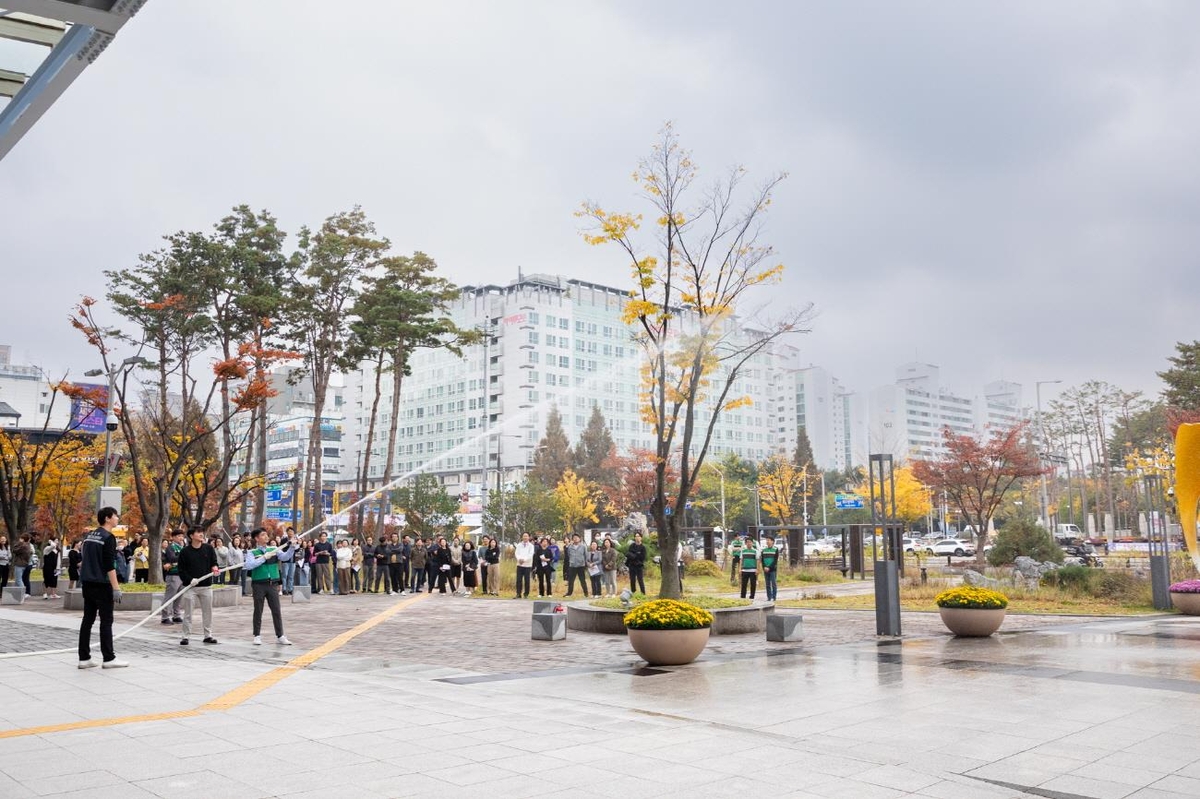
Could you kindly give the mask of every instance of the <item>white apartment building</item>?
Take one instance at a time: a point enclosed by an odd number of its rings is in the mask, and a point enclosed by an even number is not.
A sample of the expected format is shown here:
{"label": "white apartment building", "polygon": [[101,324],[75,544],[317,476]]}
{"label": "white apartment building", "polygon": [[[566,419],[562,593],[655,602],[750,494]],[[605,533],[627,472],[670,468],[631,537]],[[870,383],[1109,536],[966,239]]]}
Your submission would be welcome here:
{"label": "white apartment building", "polygon": [[913,362],[902,365],[897,370],[895,383],[874,389],[870,395],[869,448],[871,452],[890,452],[899,460],[934,457],[943,453],[943,429],[948,428],[959,435],[986,436],[994,429],[1011,426],[1025,417],[1020,405],[1021,387],[1014,383],[997,381],[986,384],[979,395],[970,398],[958,395],[941,385],[938,366]]}
{"label": "white apartment building", "polygon": [[866,408],[861,396],[847,390],[837,379],[822,367],[810,366],[795,371],[796,392],[795,396],[796,428],[805,430],[812,446],[815,463],[822,470],[834,469],[842,471],[851,466],[864,466],[867,461],[867,447]]}
{"label": "white apartment building", "polygon": [[[573,445],[587,424],[593,406],[601,409],[619,451],[653,447],[651,428],[641,419],[639,391],[642,351],[621,319],[628,291],[553,275],[528,275],[507,285],[467,286],[447,313],[458,326],[489,331],[483,344],[465,349],[461,357],[442,349],[421,350],[412,356],[411,375],[404,378],[393,477],[424,471],[438,474],[449,492],[478,497],[485,481],[493,490],[499,480],[517,479],[530,466],[552,407],[558,407],[567,436]],[[721,416],[709,451],[717,456],[729,451],[756,462],[774,451],[786,452],[795,447],[793,348],[780,345],[755,356],[744,368],[731,396],[752,396],[754,403]],[[372,447],[371,486],[376,488],[382,478],[391,404],[390,379],[386,379],[374,441],[365,441],[374,384],[374,370],[368,363],[346,375],[346,454],[343,485],[353,482],[363,447]]]}
{"label": "white apartment building", "polygon": [[[272,388],[279,393],[268,401],[267,422],[267,470],[268,480],[266,518],[289,521],[292,517],[292,479],[276,480],[272,476],[293,475],[297,469],[303,469],[312,432],[315,401],[311,380],[302,378],[296,385],[289,385],[286,372],[271,375]],[[322,468],[325,506],[331,509],[333,493],[345,468],[343,387],[334,385],[329,387],[320,427],[323,451]],[[249,414],[238,414],[232,432],[237,440],[245,436],[249,421]],[[240,456],[231,467],[230,477],[237,480],[246,462]],[[251,460],[251,472],[257,471],[257,457]]]}
{"label": "white apartment building", "polygon": [[70,424],[72,403],[69,398],[61,394],[54,398],[51,383],[41,369],[35,366],[19,365],[11,363],[11,345],[0,345],[0,403],[7,407],[0,408],[0,426],[27,429],[40,429],[63,430]]}

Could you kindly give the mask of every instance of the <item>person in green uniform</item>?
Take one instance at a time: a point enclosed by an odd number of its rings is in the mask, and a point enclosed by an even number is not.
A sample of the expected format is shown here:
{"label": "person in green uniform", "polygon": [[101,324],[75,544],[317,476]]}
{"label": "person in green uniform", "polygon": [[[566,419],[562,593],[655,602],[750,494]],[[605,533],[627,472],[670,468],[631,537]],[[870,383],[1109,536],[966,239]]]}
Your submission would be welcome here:
{"label": "person in green uniform", "polygon": [[279,645],[292,645],[284,633],[279,597],[280,571],[277,557],[280,549],[268,546],[269,534],[264,528],[258,528],[251,533],[256,546],[247,552],[244,567],[249,574],[252,588],[253,604],[252,632],[254,645],[261,645],[261,626],[264,602],[270,607],[275,634]]}
{"label": "person in green uniform", "polygon": [[775,539],[768,535],[765,539],[765,546],[759,551],[759,557],[764,577],[765,588],[768,601],[775,601],[777,596],[777,574],[780,551],[775,543]]}
{"label": "person in green uniform", "polygon": [[749,589],[749,598],[754,600],[756,592],[758,572],[758,552],[752,540],[748,536],[743,543],[739,554],[741,577],[741,598],[747,598],[747,589]]}
{"label": "person in green uniform", "polygon": [[741,564],[742,536],[734,537],[729,547],[730,561],[730,585],[736,585],[736,576],[740,568]]}

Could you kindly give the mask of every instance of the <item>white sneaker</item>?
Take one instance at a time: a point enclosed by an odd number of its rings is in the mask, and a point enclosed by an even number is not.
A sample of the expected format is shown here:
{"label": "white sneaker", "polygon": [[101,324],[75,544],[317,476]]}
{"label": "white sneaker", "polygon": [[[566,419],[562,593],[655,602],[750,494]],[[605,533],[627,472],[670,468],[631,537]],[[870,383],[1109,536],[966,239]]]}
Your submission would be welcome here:
{"label": "white sneaker", "polygon": [[106,669],[115,668],[124,668],[130,665],[128,661],[117,659],[103,662],[102,668]]}
{"label": "white sneaker", "polygon": [[293,643],[288,640],[286,636],[279,636],[277,639],[277,644],[283,646],[289,646]]}
{"label": "white sneaker", "polygon": [[256,646],[262,646],[262,641],[261,636],[254,636],[253,639],[252,644]]}
{"label": "white sneaker", "polygon": [[96,667],[98,664],[94,661],[90,659],[85,660],[78,661],[78,669],[87,669]]}
{"label": "white sneaker", "polygon": [[387,593],[387,595],[392,596],[394,592],[390,590],[388,590]]}

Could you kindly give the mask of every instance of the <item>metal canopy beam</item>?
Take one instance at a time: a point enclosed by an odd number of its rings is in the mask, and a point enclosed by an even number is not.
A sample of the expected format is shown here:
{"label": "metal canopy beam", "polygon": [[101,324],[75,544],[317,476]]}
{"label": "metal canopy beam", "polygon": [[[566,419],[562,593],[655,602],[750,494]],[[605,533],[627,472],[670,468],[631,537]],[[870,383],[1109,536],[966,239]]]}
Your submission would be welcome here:
{"label": "metal canopy beam", "polygon": [[[64,0],[3,0],[2,8],[80,25],[85,25],[112,34],[116,33],[142,3],[119,0],[111,2],[81,4]],[[131,5],[132,10],[125,10]]]}
{"label": "metal canopy beam", "polygon": [[66,30],[66,24],[60,21],[16,12],[8,13],[0,11],[0,38],[31,44],[53,47],[61,40]]}
{"label": "metal canopy beam", "polygon": [[84,69],[89,62],[78,56],[97,31],[87,26],[77,25],[72,27],[34,74],[0,112],[0,159],[2,159]]}
{"label": "metal canopy beam", "polygon": [[16,72],[0,69],[0,97],[13,97],[23,86],[27,80],[27,76]]}
{"label": "metal canopy beam", "polygon": [[[0,160],[4,157],[82,72],[105,48],[128,20],[140,10],[145,0],[1,0],[0,6],[6,12],[21,12],[18,21],[26,19],[23,15],[30,15],[53,24],[55,20],[70,24],[40,66],[18,89],[7,104],[0,108]],[[0,20],[13,20],[14,14],[7,13]],[[15,82],[10,78],[5,87],[11,89]]]}

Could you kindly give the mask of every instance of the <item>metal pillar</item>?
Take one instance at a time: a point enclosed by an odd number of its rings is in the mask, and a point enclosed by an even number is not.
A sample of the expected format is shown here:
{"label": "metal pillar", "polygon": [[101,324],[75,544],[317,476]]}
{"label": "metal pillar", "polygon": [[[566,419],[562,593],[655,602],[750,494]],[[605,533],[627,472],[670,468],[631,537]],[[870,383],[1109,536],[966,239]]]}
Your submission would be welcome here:
{"label": "metal pillar", "polygon": [[[897,555],[902,556],[902,549],[890,544],[891,532],[889,522],[897,518],[895,504],[895,485],[893,459],[891,454],[871,454],[869,461],[869,479],[872,521],[872,551],[874,562],[874,575],[877,635],[901,636],[901,623],[899,593],[899,583],[900,575]],[[888,538],[881,553],[878,544],[878,535],[882,532]]]}
{"label": "metal pillar", "polygon": [[1148,531],[1147,535],[1148,543],[1153,602],[1155,609],[1168,610],[1173,608],[1169,592],[1170,578],[1168,544],[1163,477],[1158,474],[1147,474],[1142,478],[1147,500]]}

